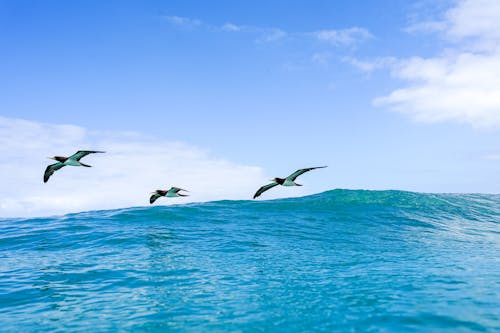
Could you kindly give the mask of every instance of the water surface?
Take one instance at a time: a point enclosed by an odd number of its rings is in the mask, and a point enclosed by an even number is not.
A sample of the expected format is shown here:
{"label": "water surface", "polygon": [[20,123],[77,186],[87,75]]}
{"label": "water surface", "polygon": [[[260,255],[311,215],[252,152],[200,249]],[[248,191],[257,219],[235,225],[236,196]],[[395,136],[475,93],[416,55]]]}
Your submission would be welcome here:
{"label": "water surface", "polygon": [[179,206],[137,208],[79,213],[50,218],[0,220],[0,331],[11,332],[125,331],[136,332],[352,332],[500,332],[500,195],[443,195],[390,191],[361,191],[335,190],[308,197],[268,201],[227,201]]}

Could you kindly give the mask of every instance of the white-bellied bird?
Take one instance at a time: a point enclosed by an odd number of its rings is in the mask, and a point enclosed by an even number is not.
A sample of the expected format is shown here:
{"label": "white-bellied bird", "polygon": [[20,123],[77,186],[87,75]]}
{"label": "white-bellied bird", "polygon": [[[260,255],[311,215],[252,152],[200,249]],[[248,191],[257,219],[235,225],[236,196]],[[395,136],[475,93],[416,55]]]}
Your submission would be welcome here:
{"label": "white-bellied bird", "polygon": [[263,193],[268,190],[278,185],[287,186],[302,186],[302,185],[295,182],[296,178],[301,175],[309,171],[320,168],[325,168],[328,166],[322,166],[320,167],[315,167],[300,169],[296,171],[287,177],[285,178],[276,178],[272,179],[272,183],[262,186],[255,194],[253,198],[254,199],[258,197]]}
{"label": "white-bellied bird", "polygon": [[189,192],[189,191],[176,187],[172,187],[168,190],[157,190],[154,192],[152,192],[152,194],[150,198],[150,204],[152,204],[160,197],[184,197],[188,196],[188,195],[181,193],[180,192],[180,191],[184,191]]}
{"label": "white-bellied bird", "polygon": [[68,157],[58,156],[50,157],[50,159],[54,159],[58,162],[48,166],[45,170],[44,175],[44,183],[46,183],[54,172],[60,169],[65,166],[78,166],[91,167],[91,166],[80,162],[80,159],[90,154],[97,153],[104,153],[104,151],[99,151],[81,150]]}

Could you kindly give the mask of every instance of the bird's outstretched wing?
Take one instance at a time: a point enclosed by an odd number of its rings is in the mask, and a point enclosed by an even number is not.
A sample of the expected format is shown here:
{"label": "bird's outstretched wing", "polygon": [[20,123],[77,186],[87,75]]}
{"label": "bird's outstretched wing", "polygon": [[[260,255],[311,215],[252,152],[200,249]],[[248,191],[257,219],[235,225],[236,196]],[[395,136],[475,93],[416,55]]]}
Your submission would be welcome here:
{"label": "bird's outstretched wing", "polygon": [[272,183],[265,185],[260,188],[259,189],[255,194],[253,198],[254,199],[258,197],[263,193],[268,190],[278,185],[278,183],[276,182],[272,182]]}
{"label": "bird's outstretched wing", "polygon": [[320,168],[325,168],[328,166],[322,166],[320,167],[315,167],[300,169],[296,171],[290,175],[285,179],[292,181],[293,181],[299,176],[309,171]]}
{"label": "bird's outstretched wing", "polygon": [[82,158],[90,154],[97,153],[104,153],[104,151],[95,151],[85,150],[82,150],[78,151],[74,154],[69,157],[69,159],[72,159],[78,161]]}
{"label": "bird's outstretched wing", "polygon": [[161,195],[157,193],[153,194],[150,198],[150,204],[153,204],[160,196],[161,198]]}
{"label": "bird's outstretched wing", "polygon": [[171,187],[170,191],[172,191],[174,193],[178,193],[180,191],[184,191],[188,192],[190,191],[181,188],[175,187]]}
{"label": "bird's outstretched wing", "polygon": [[64,163],[58,162],[47,166],[44,173],[44,183],[46,183],[49,179],[52,174],[56,171],[65,166]]}
{"label": "bird's outstretched wing", "polygon": [[186,190],[181,188],[175,187],[171,187],[171,189],[167,192],[173,193],[179,196],[183,197],[187,197],[188,195],[180,193],[180,191],[183,191],[190,192]]}

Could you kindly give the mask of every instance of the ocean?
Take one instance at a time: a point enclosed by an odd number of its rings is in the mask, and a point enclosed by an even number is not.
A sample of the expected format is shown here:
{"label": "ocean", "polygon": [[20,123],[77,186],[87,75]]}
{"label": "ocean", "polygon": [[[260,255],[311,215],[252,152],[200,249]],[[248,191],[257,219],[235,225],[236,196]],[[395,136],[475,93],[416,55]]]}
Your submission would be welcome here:
{"label": "ocean", "polygon": [[105,211],[91,211],[55,217],[22,219],[0,219],[0,332],[363,332],[500,332],[500,195],[464,194],[425,194],[397,191],[334,190],[311,196],[267,201],[226,201],[170,206],[139,207]]}

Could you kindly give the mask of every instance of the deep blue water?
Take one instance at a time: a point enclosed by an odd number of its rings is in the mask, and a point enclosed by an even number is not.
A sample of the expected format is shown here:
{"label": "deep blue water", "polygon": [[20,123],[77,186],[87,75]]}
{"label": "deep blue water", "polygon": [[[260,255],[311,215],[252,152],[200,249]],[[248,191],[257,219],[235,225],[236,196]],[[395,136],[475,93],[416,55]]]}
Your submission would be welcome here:
{"label": "deep blue water", "polygon": [[167,207],[161,206],[80,213],[52,218],[0,219],[0,332],[73,332],[77,331],[98,332],[114,331],[147,332],[447,332],[500,332],[500,195],[441,195],[391,191],[363,191],[335,190],[308,197],[270,201],[228,201]]}

